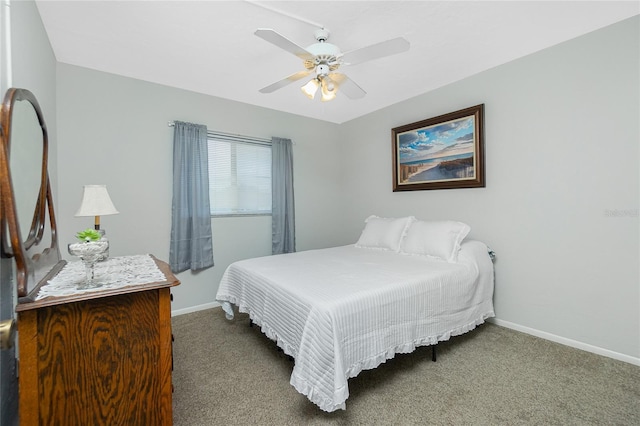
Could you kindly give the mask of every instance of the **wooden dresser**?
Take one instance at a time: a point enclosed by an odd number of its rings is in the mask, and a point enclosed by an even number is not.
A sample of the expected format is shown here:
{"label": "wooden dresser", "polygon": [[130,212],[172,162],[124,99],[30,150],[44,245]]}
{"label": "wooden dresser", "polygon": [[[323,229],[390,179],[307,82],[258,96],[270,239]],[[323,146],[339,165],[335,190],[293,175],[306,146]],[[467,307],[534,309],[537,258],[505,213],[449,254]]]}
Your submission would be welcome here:
{"label": "wooden dresser", "polygon": [[180,284],[166,263],[152,257],[166,281],[132,285],[116,289],[80,293],[57,297],[50,297],[18,305],[19,371],[19,416],[21,425],[172,425],[172,380],[171,287]]}

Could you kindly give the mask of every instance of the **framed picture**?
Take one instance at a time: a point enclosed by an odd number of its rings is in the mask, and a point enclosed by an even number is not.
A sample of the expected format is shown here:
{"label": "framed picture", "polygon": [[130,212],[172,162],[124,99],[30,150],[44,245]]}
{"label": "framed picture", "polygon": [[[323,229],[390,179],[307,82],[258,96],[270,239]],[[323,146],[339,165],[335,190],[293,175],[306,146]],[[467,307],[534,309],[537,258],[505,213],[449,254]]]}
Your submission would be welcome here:
{"label": "framed picture", "polygon": [[393,169],[393,191],[402,191],[442,189],[485,187],[484,170],[484,141],[483,118],[484,104],[482,104],[392,129]]}

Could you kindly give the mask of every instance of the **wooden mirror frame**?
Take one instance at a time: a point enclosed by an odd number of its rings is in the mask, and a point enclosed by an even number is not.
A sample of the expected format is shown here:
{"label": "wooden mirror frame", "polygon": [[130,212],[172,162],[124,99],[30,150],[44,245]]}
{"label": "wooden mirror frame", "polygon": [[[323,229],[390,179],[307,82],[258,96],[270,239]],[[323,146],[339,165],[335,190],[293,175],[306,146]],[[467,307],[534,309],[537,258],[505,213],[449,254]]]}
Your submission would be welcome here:
{"label": "wooden mirror frame", "polygon": [[[2,257],[14,257],[16,265],[16,283],[18,298],[27,298],[31,292],[35,295],[44,277],[48,276],[52,270],[60,268],[61,258],[57,238],[57,230],[51,190],[48,174],[48,135],[42,111],[34,95],[26,89],[12,88],[6,92],[0,113],[0,132],[2,141],[0,148],[0,226],[2,226]],[[42,159],[37,159],[41,172],[40,185],[32,218],[18,218],[11,176],[10,154],[14,106],[17,101],[26,101],[34,108],[42,134]],[[38,245],[42,242],[48,214],[51,233],[50,245],[40,251]],[[31,220],[31,225],[26,238],[22,238],[18,220]]]}

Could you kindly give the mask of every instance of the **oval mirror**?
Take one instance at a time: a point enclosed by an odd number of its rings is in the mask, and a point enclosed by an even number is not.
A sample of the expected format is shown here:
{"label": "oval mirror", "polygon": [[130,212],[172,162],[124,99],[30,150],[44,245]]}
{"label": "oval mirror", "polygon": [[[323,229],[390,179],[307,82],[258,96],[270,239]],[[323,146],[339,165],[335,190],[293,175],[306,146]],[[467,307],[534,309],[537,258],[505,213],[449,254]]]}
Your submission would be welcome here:
{"label": "oval mirror", "polygon": [[[59,262],[61,258],[57,244],[55,219],[51,191],[48,176],[48,138],[46,126],[39,104],[33,94],[25,89],[12,88],[6,91],[0,116],[3,141],[0,156],[0,194],[2,198],[1,219],[4,237],[2,241],[3,255],[13,257],[16,265],[16,284],[18,297],[25,298]],[[45,227],[49,233],[43,241]]]}
{"label": "oval mirror", "polygon": [[24,98],[15,102],[13,106],[10,138],[8,142],[9,165],[11,172],[12,185],[19,228],[25,251],[39,240],[38,232],[43,221],[42,212],[38,203],[40,199],[42,183],[42,171],[39,165],[43,164],[43,134],[36,111],[32,103]]}

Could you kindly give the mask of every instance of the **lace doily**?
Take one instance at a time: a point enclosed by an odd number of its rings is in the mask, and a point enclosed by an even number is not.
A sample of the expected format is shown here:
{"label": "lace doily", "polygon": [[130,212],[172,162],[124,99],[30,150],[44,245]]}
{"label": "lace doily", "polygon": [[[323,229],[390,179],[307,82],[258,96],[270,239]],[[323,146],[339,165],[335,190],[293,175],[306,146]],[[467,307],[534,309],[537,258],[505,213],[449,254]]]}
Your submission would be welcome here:
{"label": "lace doily", "polygon": [[95,264],[94,273],[94,282],[100,286],[89,288],[78,289],[86,280],[85,266],[82,261],[76,261],[68,262],[54,278],[48,281],[47,285],[42,286],[37,295],[36,300],[54,296],[59,297],[91,292],[116,289],[132,285],[166,281],[166,277],[159,269],[150,255],[133,255],[135,256],[114,257]]}

